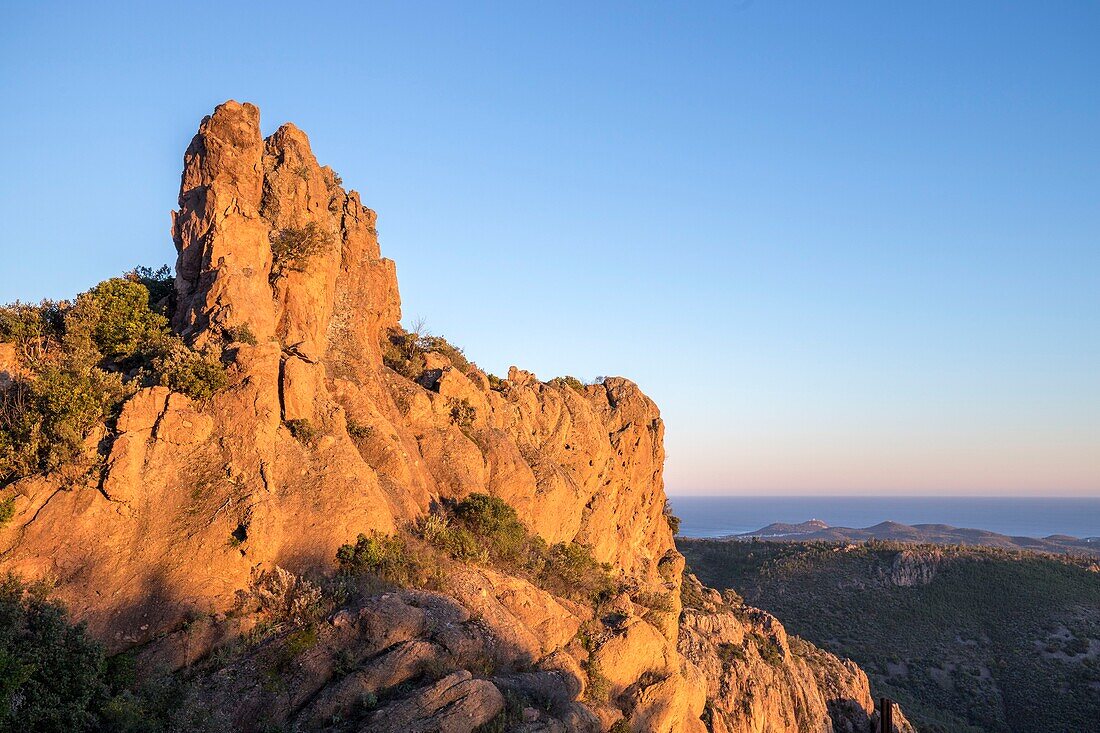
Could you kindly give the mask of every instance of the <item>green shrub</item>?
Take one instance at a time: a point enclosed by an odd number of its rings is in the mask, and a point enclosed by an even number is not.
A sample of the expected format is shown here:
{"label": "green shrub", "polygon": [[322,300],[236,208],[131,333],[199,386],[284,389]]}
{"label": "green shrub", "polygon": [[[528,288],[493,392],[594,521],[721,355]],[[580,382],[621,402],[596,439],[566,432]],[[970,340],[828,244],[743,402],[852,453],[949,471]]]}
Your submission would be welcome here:
{"label": "green shrub", "polygon": [[24,374],[0,393],[0,483],[37,472],[52,470],[79,454],[90,431],[110,418],[126,396],[138,387],[160,383],[202,401],[227,384],[223,366],[191,350],[168,330],[167,318],[150,308],[151,295],[146,282],[165,290],[172,282],[164,269],[154,272],[140,268],[125,277],[105,281],[78,297],[73,304],[47,302],[34,307],[18,303],[0,308],[0,338],[22,345]]}
{"label": "green shrub", "polygon": [[272,235],[271,243],[276,275],[284,270],[303,271],[313,257],[332,247],[335,241],[334,235],[313,221],[303,227],[282,229]]}
{"label": "green shrub", "polygon": [[169,281],[165,268],[148,275],[148,268],[140,268],[126,278],[115,278],[101,283],[77,298],[76,304],[64,316],[66,351],[99,366],[120,365],[127,368],[137,367],[135,379],[144,379],[165,386],[200,401],[208,399],[227,384],[227,378],[222,364],[189,348],[169,331],[167,319],[149,307],[153,294],[144,283],[149,281],[162,290],[168,287]]}
{"label": "green shrub", "polygon": [[477,409],[465,398],[460,399],[454,398],[448,398],[448,404],[450,411],[450,416],[452,423],[457,425],[462,428],[470,428],[476,419]]}
{"label": "green shrub", "polygon": [[7,342],[21,344],[59,339],[63,331],[62,305],[56,302],[44,300],[38,305],[25,304],[18,301],[14,303],[0,307],[0,342]]}
{"label": "green shrub", "polygon": [[79,453],[91,429],[107,420],[126,396],[135,388],[159,383],[203,401],[227,383],[222,365],[193,351],[170,332],[166,316],[174,293],[174,281],[167,266],[156,270],[137,268],[123,277],[106,280],[77,297],[74,303],[44,301],[36,307],[19,303],[0,307],[0,339],[22,345],[24,374],[0,394],[0,483],[42,470],[52,470]]}
{"label": "green shrub", "polygon": [[337,550],[337,560],[342,571],[351,574],[371,574],[399,586],[412,586],[421,584],[424,574],[424,569],[410,550],[405,539],[399,535],[386,535],[373,530],[370,535],[359,534],[354,545],[346,543]]}
{"label": "green shrub", "polygon": [[468,372],[474,366],[465,356],[463,350],[449,343],[444,337],[416,332],[408,332],[396,327],[388,333],[383,343],[383,360],[384,364],[403,376],[415,380],[423,373],[425,366],[424,354],[437,353],[445,357],[455,368],[464,373]]}
{"label": "green shrub", "polygon": [[599,703],[606,703],[610,697],[611,685],[610,681],[605,675],[599,662],[590,657],[582,666],[588,678],[588,683],[585,690],[585,698],[591,701]]}
{"label": "green shrub", "polygon": [[503,391],[505,387],[505,380],[504,380],[492,373],[487,373],[486,375],[491,390],[498,391]]}
{"label": "green shrub", "polygon": [[206,401],[226,386],[228,379],[223,365],[189,349],[180,342],[176,340],[166,351],[154,360],[153,364],[158,383],[198,401]]}
{"label": "green shrub", "polygon": [[634,594],[633,598],[640,605],[655,611],[667,613],[671,612],[675,610],[675,599],[673,593],[661,593],[645,591]]}
{"label": "green shrub", "polygon": [[0,528],[4,527],[10,522],[14,515],[14,507],[15,497],[10,497],[1,501],[0,502]]}
{"label": "green shrub", "polygon": [[540,537],[529,532],[519,519],[513,507],[499,498],[476,492],[459,501],[447,500],[443,502],[443,513],[421,518],[414,531],[425,541],[445,551],[457,560],[488,562],[525,576],[538,585],[558,595],[580,601],[596,604],[614,593],[615,587],[607,566],[596,561],[589,547],[575,542],[561,543],[550,546]]}
{"label": "green shrub", "polygon": [[587,600],[596,605],[612,596],[616,590],[616,586],[609,572],[611,566],[597,562],[590,547],[576,542],[556,543],[549,548],[547,561],[539,574],[540,584],[553,590],[561,595],[575,599]]}
{"label": "green shrub", "polygon": [[303,445],[307,447],[314,447],[317,439],[318,433],[312,424],[308,419],[293,419],[284,422],[286,426],[296,440]]}
{"label": "green shrub", "polygon": [[477,536],[464,526],[451,522],[446,514],[429,514],[420,518],[414,526],[415,534],[429,544],[445,552],[457,560],[463,561],[488,562],[488,552]]}
{"label": "green shrub", "polygon": [[316,626],[310,625],[292,632],[287,636],[286,643],[286,649],[288,653],[292,658],[297,656],[316,645],[318,638]]}
{"label": "green shrub", "polygon": [[472,365],[465,356],[462,349],[452,344],[443,337],[425,334],[418,339],[417,348],[423,352],[432,352],[440,354],[447,358],[455,368],[464,373],[468,371]]}
{"label": "green shrub", "polygon": [[746,651],[742,645],[725,642],[720,642],[716,648],[719,659],[726,665],[736,662],[742,662],[746,661],[747,657]]}
{"label": "green shrub", "polygon": [[41,590],[26,588],[11,575],[0,582],[0,731],[80,731],[92,727],[96,717],[95,708],[107,692],[104,680],[106,661],[102,648],[85,633],[84,627],[69,624],[64,610],[56,604],[49,602]]}
{"label": "green shrub", "polygon": [[228,343],[243,343],[247,345],[254,346],[257,344],[257,340],[247,323],[226,328],[223,334]]}
{"label": "green shrub", "polygon": [[509,563],[522,563],[529,544],[529,537],[526,528],[520,521],[514,509],[501,499],[486,494],[474,493],[459,501],[444,502],[455,520],[485,542],[487,552],[493,559]]}
{"label": "green shrub", "polygon": [[127,653],[107,658],[101,645],[85,632],[84,624],[72,625],[64,608],[48,599],[42,586],[25,586],[12,575],[0,579],[0,733],[77,733],[83,731],[102,733],[172,733],[185,730],[194,733],[213,733],[230,729],[228,719],[209,708],[198,697],[195,686],[173,676],[155,677],[136,687],[133,660]]}
{"label": "green shrub", "polygon": [[124,276],[128,280],[139,283],[147,289],[149,303],[152,308],[163,315],[170,317],[174,310],[176,298],[175,279],[171,268],[166,264],[155,270],[151,268],[138,266]]}
{"label": "green shrub", "polygon": [[550,380],[549,383],[555,386],[570,388],[583,394],[585,387],[584,383],[576,377],[567,375],[567,376],[558,377]]}
{"label": "green shrub", "polygon": [[350,437],[356,440],[364,440],[370,438],[373,433],[373,428],[372,426],[359,423],[349,418],[347,421],[347,431]]}
{"label": "green shrub", "polygon": [[678,535],[679,533],[681,522],[680,518],[674,515],[671,504],[666,498],[663,509],[663,514],[670,529],[674,535]]}
{"label": "green shrub", "polygon": [[423,351],[418,348],[418,335],[406,332],[399,328],[389,331],[383,343],[383,362],[386,366],[409,379],[415,379],[422,373],[424,366]]}
{"label": "green shrub", "polygon": [[81,452],[84,438],[93,427],[105,420],[124,394],[121,377],[87,365],[77,360],[61,356],[38,362],[33,378],[19,380],[0,393],[0,482],[41,471],[55,469]]}
{"label": "green shrub", "polygon": [[122,278],[113,278],[99,284],[77,298],[75,305],[65,316],[66,333],[82,337],[86,335],[104,358],[117,362],[122,362],[159,347],[168,335],[167,319],[150,308],[150,295],[148,289],[139,282]]}
{"label": "green shrub", "polygon": [[749,632],[748,637],[752,639],[761,657],[769,664],[775,666],[782,665],[784,660],[783,653],[778,642],[759,632]]}

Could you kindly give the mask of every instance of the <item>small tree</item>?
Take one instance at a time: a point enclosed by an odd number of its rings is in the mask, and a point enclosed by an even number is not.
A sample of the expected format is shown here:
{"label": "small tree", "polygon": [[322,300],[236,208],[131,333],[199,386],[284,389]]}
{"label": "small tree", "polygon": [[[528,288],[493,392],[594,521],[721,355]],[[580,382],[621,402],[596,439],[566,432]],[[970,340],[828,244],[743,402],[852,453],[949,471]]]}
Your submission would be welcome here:
{"label": "small tree", "polygon": [[284,270],[303,271],[311,258],[330,248],[334,242],[334,236],[315,222],[310,222],[303,227],[282,229],[272,235],[271,246],[277,274]]}

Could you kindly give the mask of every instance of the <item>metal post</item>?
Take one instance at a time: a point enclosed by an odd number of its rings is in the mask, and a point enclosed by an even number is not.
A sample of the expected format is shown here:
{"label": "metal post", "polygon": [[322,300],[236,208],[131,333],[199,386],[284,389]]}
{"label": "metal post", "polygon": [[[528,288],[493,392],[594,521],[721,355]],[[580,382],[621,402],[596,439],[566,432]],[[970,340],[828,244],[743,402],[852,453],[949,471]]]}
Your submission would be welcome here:
{"label": "metal post", "polygon": [[893,723],[892,716],[894,703],[892,699],[883,696],[880,700],[880,733],[893,733]]}

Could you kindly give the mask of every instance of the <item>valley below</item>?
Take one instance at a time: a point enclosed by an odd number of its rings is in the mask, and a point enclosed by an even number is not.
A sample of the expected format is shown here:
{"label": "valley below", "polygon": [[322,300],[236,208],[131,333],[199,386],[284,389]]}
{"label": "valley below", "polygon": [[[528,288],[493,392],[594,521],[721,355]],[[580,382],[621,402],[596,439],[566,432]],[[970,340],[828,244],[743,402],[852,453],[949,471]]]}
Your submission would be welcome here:
{"label": "valley below", "polygon": [[767,542],[749,537],[730,541],[678,539],[677,545],[700,580],[717,588],[735,588],[747,602],[782,617],[790,631],[839,656],[851,658],[867,672],[874,690],[898,700],[919,731],[1013,733],[1093,730],[1100,717],[1100,565],[1092,558],[998,548],[879,540],[861,541],[842,530],[828,540],[810,541],[809,537],[832,534],[829,528],[788,525],[768,530],[787,537]]}

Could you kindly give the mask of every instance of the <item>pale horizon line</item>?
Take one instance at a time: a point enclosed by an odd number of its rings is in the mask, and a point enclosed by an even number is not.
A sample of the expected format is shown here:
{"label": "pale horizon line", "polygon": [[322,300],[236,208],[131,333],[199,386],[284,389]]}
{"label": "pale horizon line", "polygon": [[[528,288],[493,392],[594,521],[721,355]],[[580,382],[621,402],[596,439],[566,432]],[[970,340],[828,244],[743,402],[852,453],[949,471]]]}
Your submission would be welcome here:
{"label": "pale horizon line", "polygon": [[1059,494],[1055,495],[1043,494],[908,494],[826,493],[800,494],[779,492],[763,493],[690,493],[670,492],[666,490],[666,495],[670,498],[775,498],[825,499],[834,498],[904,499],[1044,499],[1089,499],[1100,500],[1100,494]]}

